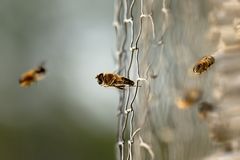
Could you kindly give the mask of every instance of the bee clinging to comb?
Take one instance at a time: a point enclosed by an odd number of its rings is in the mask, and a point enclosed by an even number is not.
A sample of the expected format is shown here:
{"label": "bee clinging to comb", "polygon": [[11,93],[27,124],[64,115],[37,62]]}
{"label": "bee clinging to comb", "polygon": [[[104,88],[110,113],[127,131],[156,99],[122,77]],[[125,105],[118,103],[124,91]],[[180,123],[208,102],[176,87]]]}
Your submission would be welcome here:
{"label": "bee clinging to comb", "polygon": [[45,76],[46,72],[46,68],[44,67],[44,63],[43,63],[36,68],[30,70],[22,74],[20,78],[19,79],[19,83],[21,87],[28,87],[35,82],[36,82],[43,79]]}
{"label": "bee clinging to comb", "polygon": [[201,58],[193,68],[193,72],[196,74],[200,74],[205,71],[207,71],[208,68],[215,63],[215,58],[212,56],[205,56]]}
{"label": "bee clinging to comb", "polygon": [[106,87],[115,87],[119,89],[124,89],[126,85],[130,86],[134,86],[134,81],[130,80],[131,79],[126,78],[123,76],[113,73],[101,73],[96,76],[96,80],[97,79],[99,85]]}

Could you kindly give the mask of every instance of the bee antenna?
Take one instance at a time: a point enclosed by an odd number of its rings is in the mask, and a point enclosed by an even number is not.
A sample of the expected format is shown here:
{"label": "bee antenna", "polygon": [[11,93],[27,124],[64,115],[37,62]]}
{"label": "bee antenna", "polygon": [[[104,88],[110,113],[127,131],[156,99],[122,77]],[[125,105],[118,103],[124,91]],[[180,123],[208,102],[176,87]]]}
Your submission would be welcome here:
{"label": "bee antenna", "polygon": [[41,62],[39,66],[40,67],[44,67],[46,65],[46,61],[45,60]]}

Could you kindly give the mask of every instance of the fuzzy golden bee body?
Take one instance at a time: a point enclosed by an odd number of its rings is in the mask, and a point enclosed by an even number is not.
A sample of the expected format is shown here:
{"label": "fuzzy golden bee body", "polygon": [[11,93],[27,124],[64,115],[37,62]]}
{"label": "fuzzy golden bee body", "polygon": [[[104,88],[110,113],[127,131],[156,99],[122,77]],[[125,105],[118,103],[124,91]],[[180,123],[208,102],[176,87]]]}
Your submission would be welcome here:
{"label": "fuzzy golden bee body", "polygon": [[19,79],[19,85],[22,87],[28,87],[35,82],[36,82],[43,79],[45,74],[46,74],[46,69],[42,66],[44,65],[40,65],[40,66],[34,69],[32,69],[22,74],[20,78]]}
{"label": "fuzzy golden bee body", "polygon": [[212,56],[203,56],[205,57],[201,58],[193,68],[193,72],[197,74],[200,74],[205,71],[212,65],[215,63],[215,58]]}
{"label": "fuzzy golden bee body", "polygon": [[119,74],[109,73],[101,73],[96,76],[96,80],[97,79],[99,85],[101,85],[105,87],[115,87],[119,89],[124,89],[126,85],[130,86],[134,86],[134,81],[130,80],[131,79],[126,78],[123,76],[117,75]]}

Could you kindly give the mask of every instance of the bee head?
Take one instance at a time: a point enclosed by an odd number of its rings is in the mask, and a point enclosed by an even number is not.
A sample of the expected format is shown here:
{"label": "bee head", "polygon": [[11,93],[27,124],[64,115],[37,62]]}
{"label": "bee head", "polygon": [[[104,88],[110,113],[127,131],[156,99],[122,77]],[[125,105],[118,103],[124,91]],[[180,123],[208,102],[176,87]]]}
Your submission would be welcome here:
{"label": "bee head", "polygon": [[44,60],[36,69],[37,70],[35,70],[37,74],[45,74],[46,73],[45,62]]}
{"label": "bee head", "polygon": [[100,86],[103,82],[103,73],[101,73],[97,75],[96,78],[98,82],[98,83]]}
{"label": "bee head", "polygon": [[194,72],[196,73],[201,72],[202,68],[202,64],[200,63],[196,65],[195,65],[193,69],[193,73]]}
{"label": "bee head", "polygon": [[37,68],[36,72],[41,74],[42,72],[43,74],[46,73],[46,69],[42,66],[39,66],[39,68]]}

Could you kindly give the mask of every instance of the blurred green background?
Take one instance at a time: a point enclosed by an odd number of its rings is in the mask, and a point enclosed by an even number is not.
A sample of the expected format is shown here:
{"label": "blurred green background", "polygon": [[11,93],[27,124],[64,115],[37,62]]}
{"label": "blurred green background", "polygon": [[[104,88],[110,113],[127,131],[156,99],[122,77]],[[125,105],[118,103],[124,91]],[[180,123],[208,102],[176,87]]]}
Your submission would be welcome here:
{"label": "blurred green background", "polygon": [[[114,159],[115,141],[115,131],[118,97],[117,92],[113,89],[103,88],[98,85],[95,79],[96,74],[106,71],[113,71],[115,68],[112,54],[113,54],[115,42],[114,30],[112,26],[114,5],[112,0],[38,0],[0,0],[0,72],[1,70],[0,83],[0,160],[7,160],[86,160],[103,160]],[[33,85],[29,88],[20,88],[18,84],[18,78],[24,72],[39,65],[42,61],[46,61],[47,74],[46,78],[38,83]]]}

